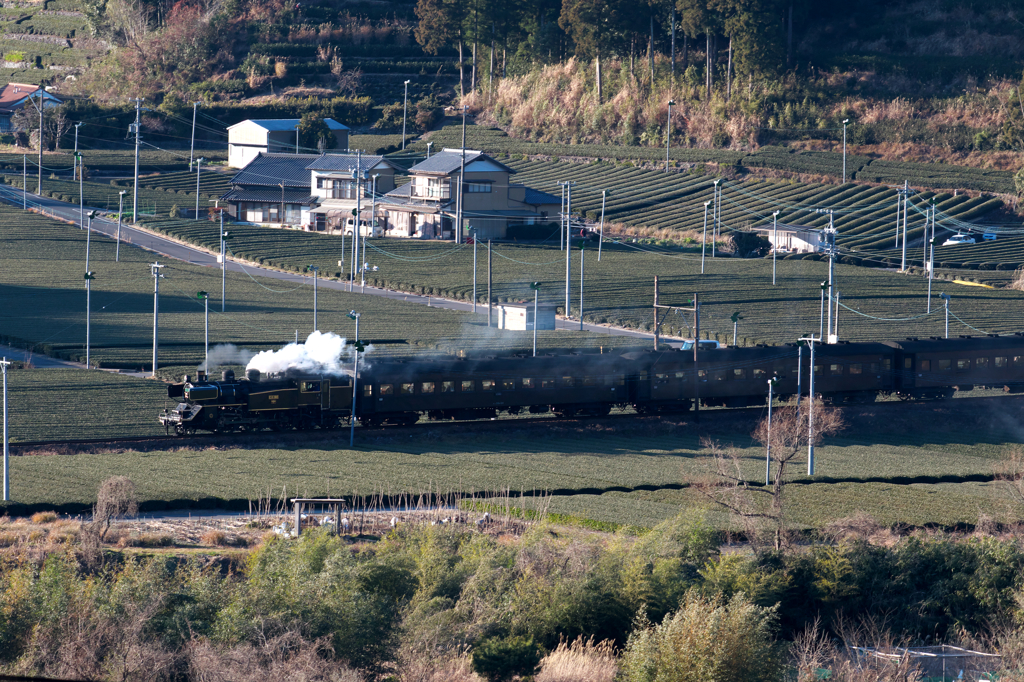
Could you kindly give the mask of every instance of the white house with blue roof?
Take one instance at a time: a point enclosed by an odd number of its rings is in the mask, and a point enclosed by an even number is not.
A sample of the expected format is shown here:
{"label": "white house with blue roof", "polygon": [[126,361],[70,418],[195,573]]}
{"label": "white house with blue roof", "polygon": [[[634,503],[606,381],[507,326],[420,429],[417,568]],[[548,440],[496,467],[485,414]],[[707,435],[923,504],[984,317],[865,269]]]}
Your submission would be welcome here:
{"label": "white house with blue roof", "polygon": [[[305,150],[300,150],[298,142],[298,127],[300,119],[249,119],[228,127],[229,145],[228,166],[238,168],[244,168],[260,153],[298,153]],[[344,150],[348,148],[348,138],[350,130],[347,126],[327,117],[324,121],[333,134],[336,141],[336,148]]]}

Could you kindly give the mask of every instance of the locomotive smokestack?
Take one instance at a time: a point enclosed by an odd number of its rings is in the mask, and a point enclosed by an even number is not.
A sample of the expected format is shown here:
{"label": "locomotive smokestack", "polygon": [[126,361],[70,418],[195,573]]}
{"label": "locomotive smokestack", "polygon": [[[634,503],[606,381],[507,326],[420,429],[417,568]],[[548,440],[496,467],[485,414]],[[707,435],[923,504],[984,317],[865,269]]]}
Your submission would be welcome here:
{"label": "locomotive smokestack", "polygon": [[257,369],[248,369],[246,372],[246,377],[248,381],[253,382],[259,382],[261,377],[261,372]]}
{"label": "locomotive smokestack", "polygon": [[224,370],[222,373],[222,381],[229,382],[234,381],[235,377],[233,370]]}

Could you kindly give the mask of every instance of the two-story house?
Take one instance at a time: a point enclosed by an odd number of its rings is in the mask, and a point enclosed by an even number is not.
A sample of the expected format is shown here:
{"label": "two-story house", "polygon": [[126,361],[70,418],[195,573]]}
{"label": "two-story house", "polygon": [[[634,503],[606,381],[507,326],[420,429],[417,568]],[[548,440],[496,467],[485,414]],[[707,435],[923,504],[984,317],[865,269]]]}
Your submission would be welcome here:
{"label": "two-story house", "polygon": [[389,236],[424,238],[453,238],[457,213],[456,198],[464,155],[465,173],[462,185],[463,194],[462,221],[463,234],[468,236],[470,229],[481,239],[504,238],[509,225],[542,222],[556,219],[561,205],[559,197],[509,181],[515,170],[478,150],[445,149],[409,169],[410,182],[386,194],[382,201],[390,228]]}
{"label": "two-story house", "polygon": [[[61,100],[38,85],[16,83],[12,82],[0,88],[0,133],[7,133],[14,132],[11,121],[12,116],[19,110],[27,106],[29,111],[37,112],[36,106],[40,106],[44,109],[55,107],[63,104]],[[34,103],[29,103],[29,97],[34,98]]]}
{"label": "two-story house", "polygon": [[311,192],[317,199],[319,205],[312,211],[315,229],[319,231],[339,229],[342,218],[350,217],[357,206],[357,196],[361,196],[360,205],[361,219],[370,225],[374,191],[379,196],[395,189],[395,172],[398,167],[381,156],[345,154],[324,154],[306,166],[311,174]]}
{"label": "two-story house", "polygon": [[[278,153],[299,152],[297,129],[301,119],[249,119],[228,127],[228,166],[238,168],[244,168],[261,153]],[[350,128],[330,118],[325,118],[324,122],[335,138],[335,148],[347,149]]]}

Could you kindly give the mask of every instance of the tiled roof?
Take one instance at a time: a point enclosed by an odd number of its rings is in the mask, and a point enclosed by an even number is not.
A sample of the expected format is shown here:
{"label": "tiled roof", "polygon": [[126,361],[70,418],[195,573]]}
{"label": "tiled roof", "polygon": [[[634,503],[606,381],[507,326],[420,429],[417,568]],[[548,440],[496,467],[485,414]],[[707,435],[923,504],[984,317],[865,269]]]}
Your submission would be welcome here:
{"label": "tiled roof", "polygon": [[30,95],[42,89],[37,85],[16,83],[10,82],[0,90],[0,108],[7,108],[19,102]]}
{"label": "tiled roof", "polygon": [[[327,153],[320,156],[307,165],[307,169],[318,171],[350,172],[356,169],[358,154],[331,154]],[[359,171],[365,173],[379,164],[383,161],[389,165],[394,165],[389,161],[385,160],[382,156],[362,155],[359,161]]]}
{"label": "tiled roof", "polygon": [[245,189],[237,189],[228,192],[220,197],[220,201],[233,202],[241,201],[263,203],[282,203],[282,196],[285,203],[315,204],[319,198],[315,195],[309,195],[308,189],[304,191],[286,190],[282,193],[279,189],[257,189],[253,190]]}
{"label": "tiled roof", "polygon": [[[433,173],[450,174],[459,170],[462,164],[463,150],[446,148],[442,151],[409,168],[409,173]],[[467,166],[473,161],[484,159],[499,166],[509,173],[515,173],[515,171],[482,152],[468,149],[465,152],[465,162]]]}
{"label": "tiled roof", "polygon": [[[271,131],[294,131],[300,122],[300,119],[249,119],[236,125],[240,125],[244,123],[253,123],[266,130]],[[330,118],[324,120],[330,130],[349,130],[348,127]],[[229,125],[229,129],[235,127]]]}
{"label": "tiled roof", "polygon": [[317,159],[320,155],[306,154],[287,154],[262,152],[233,177],[231,183],[235,185],[242,185],[272,187],[284,182],[286,187],[304,188],[309,191],[311,184],[311,174],[307,167],[310,162]]}
{"label": "tiled roof", "polygon": [[525,189],[524,203],[535,205],[559,203],[561,202],[561,198],[549,193],[534,189],[527,186]]}

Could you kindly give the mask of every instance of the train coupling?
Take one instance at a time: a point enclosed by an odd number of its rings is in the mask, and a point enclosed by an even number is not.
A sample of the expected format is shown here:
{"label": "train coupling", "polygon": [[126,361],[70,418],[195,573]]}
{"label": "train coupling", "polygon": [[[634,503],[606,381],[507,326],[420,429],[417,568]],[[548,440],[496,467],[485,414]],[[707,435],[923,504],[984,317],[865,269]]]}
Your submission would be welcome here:
{"label": "train coupling", "polygon": [[186,403],[179,403],[174,409],[165,409],[158,418],[161,424],[166,427],[179,426],[193,421],[199,414],[202,409],[202,405],[189,405]]}

